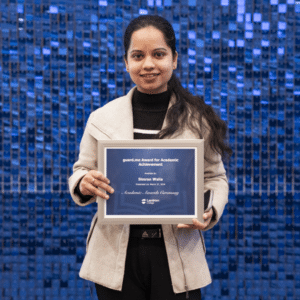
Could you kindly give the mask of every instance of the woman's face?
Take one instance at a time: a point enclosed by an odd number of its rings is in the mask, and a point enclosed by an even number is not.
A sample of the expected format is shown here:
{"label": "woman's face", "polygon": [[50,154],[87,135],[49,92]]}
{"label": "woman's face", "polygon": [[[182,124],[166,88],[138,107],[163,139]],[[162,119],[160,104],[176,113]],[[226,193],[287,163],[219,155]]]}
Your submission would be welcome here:
{"label": "woman's face", "polygon": [[149,27],[143,28],[136,31],[132,34],[131,39],[130,46],[128,50],[127,58],[125,58],[126,69],[129,73],[132,80],[137,86],[137,89],[141,92],[149,94],[155,94],[167,91],[167,84],[171,77],[174,69],[176,69],[178,53],[176,53],[173,58],[171,48],[166,43],[162,32],[154,27],[150,25]]}

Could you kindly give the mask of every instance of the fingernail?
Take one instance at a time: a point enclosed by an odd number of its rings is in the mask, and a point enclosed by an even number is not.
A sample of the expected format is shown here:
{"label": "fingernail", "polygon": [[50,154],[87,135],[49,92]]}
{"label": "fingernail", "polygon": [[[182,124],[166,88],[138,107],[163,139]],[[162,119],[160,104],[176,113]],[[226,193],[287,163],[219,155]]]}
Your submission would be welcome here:
{"label": "fingernail", "polygon": [[110,191],[110,193],[114,193],[114,189],[112,188]]}
{"label": "fingernail", "polygon": [[104,197],[107,199],[109,199],[109,196],[107,195]]}
{"label": "fingernail", "polygon": [[204,214],[204,218],[207,218],[207,214]]}

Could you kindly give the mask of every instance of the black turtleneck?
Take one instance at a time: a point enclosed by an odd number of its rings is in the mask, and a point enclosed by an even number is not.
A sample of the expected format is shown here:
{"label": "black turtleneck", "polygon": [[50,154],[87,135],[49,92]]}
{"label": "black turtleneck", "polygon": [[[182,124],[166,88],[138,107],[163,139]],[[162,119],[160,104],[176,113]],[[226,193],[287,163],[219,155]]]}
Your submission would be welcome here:
{"label": "black turtleneck", "polygon": [[158,94],[149,94],[143,93],[135,89],[132,100],[133,113],[134,129],[134,139],[151,139],[156,138],[156,134],[160,131],[168,108],[170,97],[170,92],[166,91]]}
{"label": "black turtleneck", "polygon": [[[134,129],[134,139],[154,139],[157,137],[156,135],[161,129],[168,108],[170,97],[170,92],[168,91],[162,93],[156,94],[149,94],[143,93],[135,89],[132,100],[133,113]],[[151,225],[131,225],[130,228],[140,229],[161,228],[161,225],[155,224]]]}

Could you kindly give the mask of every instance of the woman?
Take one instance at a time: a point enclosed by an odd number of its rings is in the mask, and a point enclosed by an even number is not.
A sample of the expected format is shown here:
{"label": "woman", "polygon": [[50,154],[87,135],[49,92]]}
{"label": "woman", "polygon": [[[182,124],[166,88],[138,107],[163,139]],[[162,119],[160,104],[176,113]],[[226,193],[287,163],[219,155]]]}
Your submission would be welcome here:
{"label": "woman", "polygon": [[[97,140],[122,139],[143,139],[159,138],[188,139],[205,138],[205,157],[204,184],[205,190],[214,190],[214,207],[203,215],[204,223],[194,220],[192,225],[183,224],[169,225],[102,225],[97,222],[97,214],[94,216],[87,239],[87,251],[80,273],[82,278],[95,282],[98,299],[127,299],[134,300],[149,299],[153,300],[194,299],[201,299],[200,288],[212,283],[205,256],[205,246],[201,231],[210,229],[219,221],[228,200],[228,184],[221,158],[232,152],[224,142],[227,126],[202,99],[192,95],[182,87],[180,82],[173,73],[177,66],[178,54],[175,47],[176,40],[173,28],[168,21],[161,17],[145,15],[132,20],[126,30],[124,37],[125,54],[124,58],[126,69],[135,85],[127,95],[110,102],[90,115],[80,146],[79,160],[74,164],[73,173],[69,181],[70,190],[73,200],[82,207],[96,201],[96,196],[109,200],[109,195],[98,189],[99,187],[109,194],[114,192],[108,179],[97,170]],[[159,238],[141,238],[145,229],[149,236],[155,236]]]}

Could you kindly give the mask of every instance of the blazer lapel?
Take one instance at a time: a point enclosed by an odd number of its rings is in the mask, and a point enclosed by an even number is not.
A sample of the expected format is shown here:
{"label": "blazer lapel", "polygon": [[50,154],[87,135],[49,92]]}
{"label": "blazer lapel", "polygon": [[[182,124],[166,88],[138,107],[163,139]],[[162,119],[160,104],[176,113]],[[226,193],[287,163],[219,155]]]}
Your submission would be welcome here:
{"label": "blazer lapel", "polygon": [[[133,122],[132,99],[133,93],[136,88],[136,86],[129,91],[127,95],[116,99],[110,102],[93,113],[90,122],[90,126],[89,130],[90,134],[94,136],[98,140],[103,139],[103,134],[110,139],[123,140],[134,140],[133,126]],[[197,138],[194,133],[186,128],[180,134],[176,133],[171,137],[166,138],[179,139],[193,139]],[[176,97],[174,93],[172,93],[168,108],[169,109],[176,101]],[[162,127],[164,129],[167,125],[167,120],[165,117]]]}
{"label": "blazer lapel", "polygon": [[127,140],[133,139],[133,121],[132,102],[132,98],[135,87],[133,87],[125,96],[118,98],[110,102],[98,110],[95,111],[90,123],[94,128],[90,132],[96,139],[100,139],[99,136],[99,131],[104,134],[111,139],[122,139]]}

